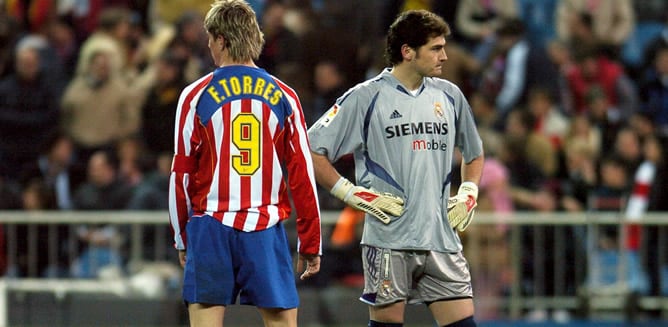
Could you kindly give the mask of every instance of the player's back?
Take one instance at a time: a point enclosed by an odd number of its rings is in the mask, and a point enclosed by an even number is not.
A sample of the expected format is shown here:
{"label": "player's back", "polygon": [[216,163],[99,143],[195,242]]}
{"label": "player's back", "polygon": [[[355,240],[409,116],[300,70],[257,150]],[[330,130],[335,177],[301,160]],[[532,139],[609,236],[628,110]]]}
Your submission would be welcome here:
{"label": "player's back", "polygon": [[290,115],[295,113],[298,100],[293,91],[262,69],[244,66],[229,66],[216,69],[197,93],[199,98],[193,101],[196,105],[196,122],[193,133],[198,141],[197,176],[193,179],[195,192],[192,204],[194,214],[208,214],[220,220],[226,225],[242,230],[260,230],[268,227],[287,217],[290,209],[287,203],[282,167],[287,144],[284,131]]}

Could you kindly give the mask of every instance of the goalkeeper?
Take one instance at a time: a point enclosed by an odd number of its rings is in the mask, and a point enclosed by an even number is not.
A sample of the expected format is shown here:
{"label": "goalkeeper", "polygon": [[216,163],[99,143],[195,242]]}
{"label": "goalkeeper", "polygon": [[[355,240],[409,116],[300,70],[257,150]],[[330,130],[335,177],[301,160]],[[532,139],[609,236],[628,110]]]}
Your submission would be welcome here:
{"label": "goalkeeper", "polygon": [[[387,38],[386,56],[391,66],[375,77],[348,90],[308,131],[317,182],[348,205],[366,212],[362,241],[362,259],[364,267],[365,286],[360,300],[369,305],[369,327],[403,326],[406,303],[426,303],[439,326],[458,327],[475,326],[471,278],[458,233],[465,230],[473,218],[484,159],[482,145],[469,104],[458,87],[451,82],[438,78],[447,58],[445,45],[450,29],[441,17],[426,11],[405,11],[390,27]],[[346,154],[354,154],[356,182],[342,178],[331,164]],[[463,181],[454,196],[450,194],[452,175],[460,172]],[[463,158],[461,168],[453,170],[454,156],[457,147]]]}

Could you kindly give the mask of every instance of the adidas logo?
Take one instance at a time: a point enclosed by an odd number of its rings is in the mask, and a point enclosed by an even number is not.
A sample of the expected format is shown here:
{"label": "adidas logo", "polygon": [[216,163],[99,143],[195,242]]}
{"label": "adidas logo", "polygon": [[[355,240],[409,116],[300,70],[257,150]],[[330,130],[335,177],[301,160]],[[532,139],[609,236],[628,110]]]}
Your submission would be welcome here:
{"label": "adidas logo", "polygon": [[390,119],[395,119],[400,118],[403,116],[395,109],[392,113],[390,117]]}

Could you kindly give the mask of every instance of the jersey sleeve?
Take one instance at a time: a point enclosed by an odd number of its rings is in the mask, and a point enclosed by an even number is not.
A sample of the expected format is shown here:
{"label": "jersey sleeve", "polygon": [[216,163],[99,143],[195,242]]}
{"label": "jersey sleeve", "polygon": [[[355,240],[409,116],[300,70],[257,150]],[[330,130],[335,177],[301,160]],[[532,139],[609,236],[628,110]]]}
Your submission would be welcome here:
{"label": "jersey sleeve", "polygon": [[199,142],[199,136],[195,128],[196,124],[196,98],[211,78],[204,78],[184,89],[180,96],[176,113],[174,133],[174,154],[171,171],[169,187],[169,216],[174,238],[174,247],[179,250],[185,250],[187,241],[185,225],[188,221],[191,209],[190,197],[188,191],[192,176],[197,168],[195,153],[196,146]]}
{"label": "jersey sleeve", "polygon": [[456,92],[457,96],[455,102],[457,116],[456,137],[456,145],[461,150],[463,158],[466,163],[470,162],[483,154],[482,142],[478,133],[477,128],[471,108],[465,97],[457,87]]}
{"label": "jersey sleeve", "polygon": [[364,90],[358,88],[354,88],[345,93],[325,114],[324,113],[308,131],[312,151],[319,154],[326,155],[331,163],[338,160],[342,157],[353,152],[363,146],[363,114],[364,104],[370,102],[369,97]]}
{"label": "jersey sleeve", "polygon": [[297,233],[298,239],[297,245],[299,253],[322,255],[321,228],[321,221],[313,163],[309,148],[309,143],[303,111],[297,95],[291,90],[289,101],[291,108],[292,114],[287,116],[286,135],[289,146],[285,147],[291,152],[286,157],[286,168],[288,175],[288,181],[296,212]]}

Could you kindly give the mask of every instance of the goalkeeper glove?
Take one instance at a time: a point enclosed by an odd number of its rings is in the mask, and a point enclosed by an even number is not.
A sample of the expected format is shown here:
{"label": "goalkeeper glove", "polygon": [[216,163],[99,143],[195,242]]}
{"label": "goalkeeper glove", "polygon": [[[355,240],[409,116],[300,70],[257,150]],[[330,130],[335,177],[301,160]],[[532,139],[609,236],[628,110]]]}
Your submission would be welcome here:
{"label": "goalkeeper glove", "polygon": [[390,193],[378,192],[374,190],[355,185],[345,178],[341,177],[330,191],[331,194],[343,201],[352,207],[367,212],[380,220],[387,225],[391,219],[386,213],[396,216],[402,215],[404,201],[399,197]]}
{"label": "goalkeeper glove", "polygon": [[464,231],[468,226],[472,220],[474,214],[474,210],[477,205],[478,188],[476,184],[472,182],[463,182],[460,186],[457,195],[449,198],[447,206],[448,213],[447,213],[449,222],[452,228],[456,228],[460,231]]}

